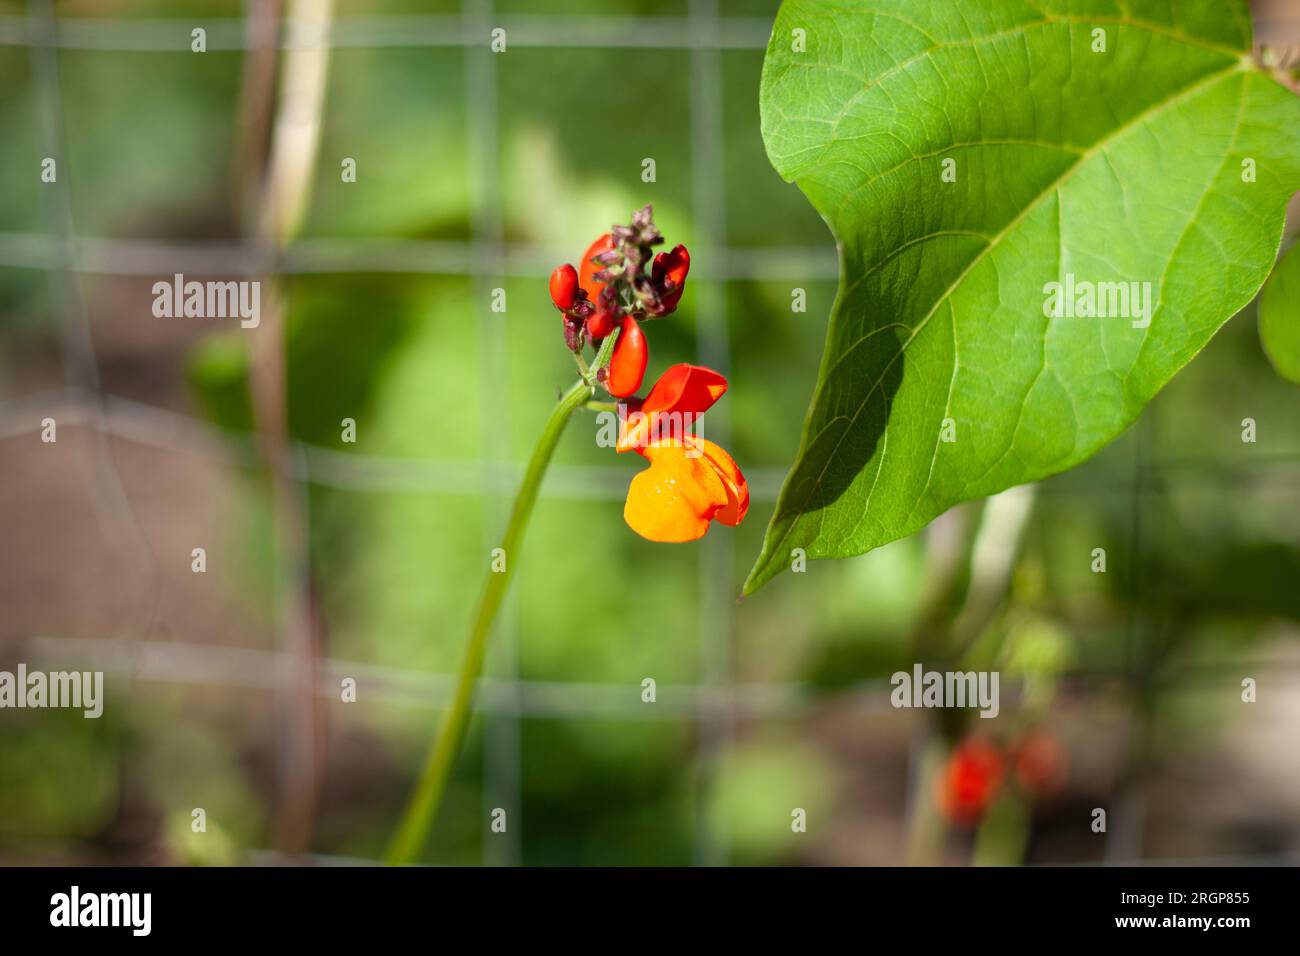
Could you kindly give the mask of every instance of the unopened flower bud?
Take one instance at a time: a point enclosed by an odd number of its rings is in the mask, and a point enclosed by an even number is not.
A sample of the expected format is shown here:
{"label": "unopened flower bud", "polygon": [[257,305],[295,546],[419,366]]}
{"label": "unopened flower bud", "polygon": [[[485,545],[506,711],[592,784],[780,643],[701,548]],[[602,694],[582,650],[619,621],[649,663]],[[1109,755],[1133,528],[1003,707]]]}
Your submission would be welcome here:
{"label": "unopened flower bud", "polygon": [[586,318],[586,329],[591,338],[597,340],[605,338],[613,332],[619,317],[616,311],[598,311]]}
{"label": "unopened flower bud", "polygon": [[657,289],[659,299],[665,313],[673,311],[680,300],[690,265],[689,253],[684,245],[679,244],[669,251],[656,255],[652,265],[652,279]]}
{"label": "unopened flower bud", "polygon": [[[579,267],[579,284],[586,291],[589,298],[594,301],[598,299],[604,288],[604,283],[596,280],[593,276],[602,268],[604,264],[598,266],[593,260],[600,256],[613,250],[613,240],[609,234],[604,234],[591,243],[584,255]],[[619,261],[618,253],[615,249],[613,262]]]}
{"label": "unopened flower bud", "polygon": [[624,316],[620,323],[620,334],[615,344],[609,365],[609,374],[606,389],[615,397],[631,396],[641,386],[648,360],[648,347],[643,333],[636,319],[631,316]]}
{"label": "unopened flower bud", "polygon": [[568,263],[558,267],[552,272],[549,283],[550,296],[556,308],[562,311],[567,311],[573,308],[579,289],[578,274],[574,267]]}
{"label": "unopened flower bud", "polygon": [[566,345],[570,351],[576,353],[581,352],[584,346],[584,323],[565,314],[563,321],[564,335]]}

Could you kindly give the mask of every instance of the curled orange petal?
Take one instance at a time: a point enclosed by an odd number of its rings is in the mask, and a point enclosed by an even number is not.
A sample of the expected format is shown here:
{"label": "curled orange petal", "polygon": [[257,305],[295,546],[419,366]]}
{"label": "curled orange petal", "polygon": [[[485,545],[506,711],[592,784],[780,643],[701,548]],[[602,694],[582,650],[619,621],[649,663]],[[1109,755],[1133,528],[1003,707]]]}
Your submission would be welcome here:
{"label": "curled orange petal", "polygon": [[736,526],[743,520],[749,507],[750,497],[748,486],[742,473],[731,456],[719,446],[712,442],[701,438],[695,438],[691,441],[699,446],[705,458],[710,464],[723,485],[727,495],[727,503],[712,517],[722,523],[731,526]]}
{"label": "curled orange petal", "polygon": [[747,512],[749,497],[747,483],[729,455],[714,443],[692,437],[686,444],[652,445],[640,451],[651,464],[634,477],[629,487],[624,513],[628,525],[642,537],[659,542],[684,542],[698,539],[707,532],[710,521],[716,519],[730,525],[738,524]]}

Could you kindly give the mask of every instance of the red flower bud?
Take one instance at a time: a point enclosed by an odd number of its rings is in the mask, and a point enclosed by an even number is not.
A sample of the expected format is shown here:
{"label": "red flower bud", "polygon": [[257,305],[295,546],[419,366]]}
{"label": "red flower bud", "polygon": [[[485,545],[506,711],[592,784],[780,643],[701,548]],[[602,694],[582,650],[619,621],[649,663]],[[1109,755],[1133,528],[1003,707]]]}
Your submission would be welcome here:
{"label": "red flower bud", "polygon": [[689,252],[684,245],[679,244],[671,250],[657,254],[652,263],[652,278],[660,293],[660,299],[667,312],[675,309],[681,297],[690,264]]}
{"label": "red flower bud", "polygon": [[607,390],[615,397],[631,396],[641,385],[648,362],[648,348],[643,332],[633,316],[623,316],[620,325],[620,334],[615,344],[608,368]]}
{"label": "red flower bud", "polygon": [[1029,731],[1014,744],[1014,769],[1016,778],[1021,787],[1033,796],[1046,797],[1060,790],[1064,785],[1068,776],[1068,757],[1064,748],[1055,738],[1042,731]]}
{"label": "red flower bud", "polygon": [[614,249],[613,237],[607,233],[597,238],[588,248],[584,254],[580,265],[579,284],[587,293],[589,299],[594,302],[598,301],[601,293],[605,289],[605,284],[596,281],[593,277],[596,273],[602,271],[605,267],[591,261],[596,256]]}
{"label": "red flower bud", "polygon": [[563,311],[573,308],[579,286],[578,275],[574,267],[568,263],[558,267],[552,272],[549,283],[550,296],[556,308]]}
{"label": "red flower bud", "polygon": [[987,810],[1001,782],[1003,771],[1002,756],[994,745],[978,739],[971,739],[962,743],[953,751],[944,767],[938,782],[938,798],[941,809],[952,822],[967,826],[977,823]]}
{"label": "red flower bud", "polygon": [[653,267],[653,273],[656,280],[660,282],[667,281],[678,287],[683,285],[689,271],[690,262],[688,249],[683,245],[679,244],[671,250],[659,253],[655,257]]}
{"label": "red flower bud", "polygon": [[597,340],[605,338],[613,332],[619,318],[617,312],[599,311],[589,317],[586,321],[587,331],[591,338]]}
{"label": "red flower bud", "polygon": [[607,337],[621,321],[622,313],[619,309],[612,289],[605,287],[596,299],[593,307],[595,311],[587,320],[587,329],[592,338],[598,340]]}

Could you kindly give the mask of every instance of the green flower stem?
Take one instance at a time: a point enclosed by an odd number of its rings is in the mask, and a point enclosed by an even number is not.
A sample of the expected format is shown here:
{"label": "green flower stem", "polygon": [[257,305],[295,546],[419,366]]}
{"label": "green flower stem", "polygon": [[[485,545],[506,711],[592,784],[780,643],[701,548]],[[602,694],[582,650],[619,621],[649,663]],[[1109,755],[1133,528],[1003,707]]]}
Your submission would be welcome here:
{"label": "green flower stem", "polygon": [[492,624],[508,588],[510,577],[518,558],[518,549],[536,501],[541,483],[562,433],[573,412],[587,403],[593,393],[592,387],[580,380],[562,397],[550,416],[532,455],[514,503],[501,546],[506,558],[505,571],[495,573],[489,571],[461,663],[453,700],[443,719],[437,736],[430,750],[421,776],[387,850],[386,860],[391,866],[411,863],[421,852],[445,791],[450,772],[466,732],[475,686],[482,669]]}
{"label": "green flower stem", "polygon": [[584,382],[590,382],[592,378],[592,372],[580,351],[573,353],[580,375]]}

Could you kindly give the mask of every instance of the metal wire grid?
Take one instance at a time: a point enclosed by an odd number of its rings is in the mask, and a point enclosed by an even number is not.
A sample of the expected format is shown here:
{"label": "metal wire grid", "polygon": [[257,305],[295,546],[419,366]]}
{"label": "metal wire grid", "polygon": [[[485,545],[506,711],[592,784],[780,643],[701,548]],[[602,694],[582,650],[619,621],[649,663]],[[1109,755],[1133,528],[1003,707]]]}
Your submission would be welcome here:
{"label": "metal wire grid", "polygon": [[[249,242],[163,244],[76,236],[66,192],[59,188],[48,234],[0,235],[0,266],[48,269],[60,276],[56,284],[71,386],[61,394],[29,396],[0,403],[5,419],[0,436],[30,432],[29,408],[58,406],[64,422],[87,424],[101,440],[112,434],[168,448],[187,443],[242,465],[256,465],[256,452],[200,422],[103,394],[99,386],[80,280],[83,274],[158,275],[159,264],[191,274],[256,274],[273,261],[279,272],[404,271],[472,276],[481,303],[503,275],[537,275],[563,254],[546,250],[506,248],[499,192],[496,59],[484,42],[495,22],[491,0],[464,0],[461,16],[354,18],[336,21],[327,41],[334,46],[464,46],[473,232],[468,242],[437,242],[300,240],[282,256]],[[511,45],[691,49],[693,169],[701,259],[715,264],[702,277],[716,279],[765,274],[836,277],[831,250],[726,250],[723,236],[720,49],[763,49],[767,21],[722,21],[714,0],[692,0],[689,17],[675,19],[516,17],[505,19]],[[485,744],[485,798],[491,806],[519,807],[519,716],[539,712],[589,716],[609,710],[627,691],[619,686],[556,685],[518,680],[518,613],[511,599],[500,616],[479,709],[489,714]],[[726,686],[730,663],[730,612],[715,590],[731,593],[732,576],[726,542],[707,540],[701,565],[700,629],[704,639],[701,688],[663,688],[661,715],[693,714],[701,722],[700,801],[725,740],[725,714],[756,706],[763,711],[784,710],[799,687],[771,687],[737,693]],[[186,49],[191,22],[55,18],[50,0],[30,3],[27,17],[0,17],[0,44],[27,44],[35,50],[33,75],[51,155],[62,160],[62,118],[55,50],[66,49],[129,51]],[[248,653],[226,648],[217,655],[198,649],[116,640],[109,658],[136,675],[186,679],[198,658],[205,681],[247,686],[249,673],[267,675],[258,686],[279,686],[286,663],[281,653],[229,668]],[[502,498],[518,480],[501,438],[491,441],[479,467],[399,463],[398,484],[488,492],[483,541],[493,543],[503,514]],[[307,482],[374,486],[374,471],[391,476],[394,463],[297,445],[291,459],[297,479]],[[556,466],[542,494],[590,496],[615,497],[627,478],[615,468],[579,469]],[[485,364],[481,402],[485,416],[501,422],[507,413],[503,397],[486,384],[501,375],[506,352],[502,328],[483,307],[478,316]],[[700,355],[712,367],[727,368],[725,297],[713,283],[701,284]],[[247,42],[243,20],[205,21],[209,50],[241,50]],[[724,862],[703,810],[696,818],[696,861]],[[505,839],[484,839],[485,856],[493,863],[519,862],[518,827]],[[104,644],[35,640],[44,653],[103,655]],[[755,498],[773,497],[780,475],[755,476]],[[390,674],[376,684],[398,697],[400,681]],[[445,684],[451,677],[437,676],[421,685],[422,696]],[[721,415],[714,426],[725,441],[726,419]],[[349,664],[349,673],[375,673]],[[298,33],[286,30],[285,45]]]}
{"label": "metal wire grid", "polygon": [[[700,10],[693,6],[688,17],[673,16],[651,17],[511,14],[494,17],[491,4],[464,0],[462,14],[335,16],[327,40],[332,48],[439,47],[485,47],[484,16],[492,20],[488,27],[504,26],[511,46],[552,48],[715,49],[765,49],[772,24],[769,19],[754,17],[719,17],[714,3],[714,14],[701,17]],[[0,44],[44,46],[81,50],[173,52],[189,48],[191,28],[202,25],[207,32],[208,51],[243,51],[248,45],[244,19],[204,17],[164,19],[135,18],[125,19],[61,17],[55,22],[39,17],[0,16]],[[706,20],[712,24],[704,35],[696,31]],[[296,42],[286,34],[281,46]]]}
{"label": "metal wire grid", "polygon": [[[55,191],[49,234],[0,233],[0,266],[49,270],[55,275],[68,389],[0,401],[0,440],[33,432],[35,410],[88,426],[102,443],[112,436],[157,447],[209,454],[240,468],[259,465],[252,443],[221,432],[206,422],[106,394],[100,388],[81,284],[82,274],[157,275],[161,270],[197,275],[257,274],[272,260],[280,273],[388,272],[458,275],[473,278],[480,303],[495,279],[541,275],[570,251],[506,244],[499,191],[497,64],[485,41],[492,26],[505,26],[511,46],[672,49],[690,51],[691,163],[699,266],[698,309],[699,360],[725,372],[729,363],[725,296],[719,283],[735,279],[835,280],[839,271],[832,248],[737,248],[726,245],[723,162],[721,52],[765,49],[771,22],[760,18],[723,18],[717,0],[690,0],[688,17],[493,16],[492,0],[463,0],[461,15],[335,17],[327,41],[333,48],[464,47],[472,197],[472,236],[466,242],[387,239],[298,239],[280,256],[251,242],[159,242],[77,236],[63,187]],[[486,716],[484,794],[488,806],[520,807],[519,722],[522,717],[695,719],[700,730],[693,860],[706,866],[726,863],[725,846],[713,832],[707,811],[709,788],[734,718],[795,716],[815,705],[818,696],[803,684],[731,685],[732,613],[724,596],[736,590],[727,543],[716,535],[704,538],[700,567],[701,680],[698,685],[661,686],[654,709],[629,698],[626,686],[519,680],[517,609],[510,599],[498,620],[493,652],[474,708]],[[30,0],[27,17],[0,16],[0,44],[33,48],[33,78],[50,155],[61,161],[63,117],[57,78],[56,50],[171,51],[187,48],[192,20],[55,18],[51,0]],[[505,496],[514,492],[519,475],[501,441],[489,441],[482,463],[411,461],[377,458],[295,443],[291,464],[300,482],[371,492],[411,490],[474,493],[486,497],[484,541],[494,543]],[[289,663],[285,653],[126,640],[76,640],[33,637],[30,642],[41,655],[92,659],[141,679],[276,690]],[[320,694],[334,695],[340,675],[361,677],[374,695],[401,704],[437,708],[450,694],[453,678],[330,659],[321,662]],[[626,492],[622,468],[554,465],[542,489],[542,497],[617,500]],[[1151,460],[1147,426],[1139,434],[1133,487],[1114,490],[1135,496],[1134,548],[1143,534],[1135,503],[1151,491],[1159,464]],[[203,19],[209,51],[248,49],[244,19]],[[107,453],[98,474],[118,499],[145,567],[153,562]],[[888,712],[888,683],[873,680],[836,695],[869,712]],[[506,353],[500,326],[480,307],[484,360],[498,376]],[[485,859],[498,864],[519,862],[518,826],[484,840]],[[785,472],[762,468],[749,474],[753,500],[773,502]],[[484,415],[503,421],[506,403],[485,386],[480,397]],[[710,423],[725,444],[730,421],[722,408]],[[1108,849],[1108,856],[1132,856],[1131,834]],[[1272,460],[1291,474],[1296,471],[1296,455]],[[1200,470],[1203,461],[1165,463]],[[1127,630],[1130,646],[1139,623],[1134,619]],[[281,46],[298,41],[286,30]]]}

